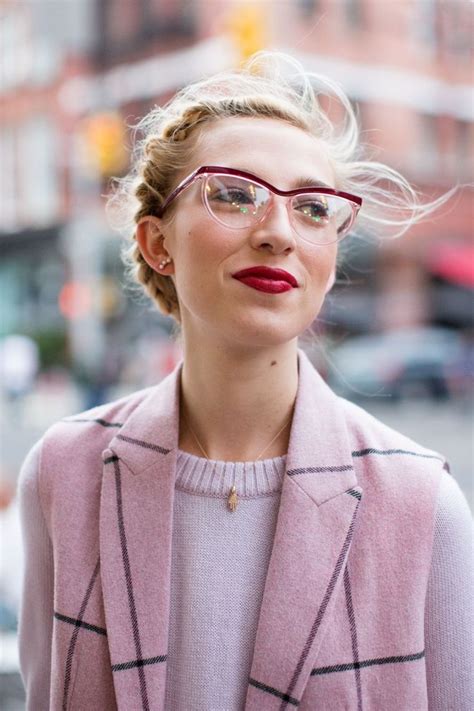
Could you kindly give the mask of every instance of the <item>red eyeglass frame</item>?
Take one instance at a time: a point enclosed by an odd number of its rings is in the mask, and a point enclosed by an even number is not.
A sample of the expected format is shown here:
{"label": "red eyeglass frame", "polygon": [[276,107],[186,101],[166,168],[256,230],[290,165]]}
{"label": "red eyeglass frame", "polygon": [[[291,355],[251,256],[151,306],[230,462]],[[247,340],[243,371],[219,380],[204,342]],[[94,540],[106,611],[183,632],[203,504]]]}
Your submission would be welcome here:
{"label": "red eyeglass frame", "polygon": [[266,181],[251,173],[236,169],[217,166],[201,166],[195,170],[180,183],[171,193],[157,211],[157,216],[162,217],[166,209],[176,198],[179,194],[193,183],[196,179],[202,175],[211,174],[218,174],[231,175],[244,178],[252,181],[264,187],[272,193],[284,197],[292,197],[305,194],[309,192],[316,192],[325,195],[341,197],[349,201],[352,207],[352,218],[349,224],[344,228],[344,233],[348,233],[356,218],[363,201],[361,197],[346,192],[324,187],[309,185],[303,188],[299,188],[286,191],[278,189]]}

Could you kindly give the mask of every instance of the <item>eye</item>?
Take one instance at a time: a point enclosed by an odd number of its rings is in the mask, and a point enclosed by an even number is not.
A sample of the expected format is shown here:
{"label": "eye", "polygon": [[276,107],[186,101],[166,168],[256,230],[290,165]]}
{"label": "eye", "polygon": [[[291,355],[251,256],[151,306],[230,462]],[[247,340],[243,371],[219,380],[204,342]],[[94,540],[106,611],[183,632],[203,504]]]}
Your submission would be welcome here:
{"label": "eye", "polygon": [[242,211],[251,206],[255,206],[257,199],[257,193],[258,187],[253,184],[249,181],[231,176],[211,176],[208,181],[207,186],[207,196],[208,202],[212,202],[216,207],[223,206],[238,208]]}
{"label": "eye", "polygon": [[249,190],[239,187],[222,187],[216,190],[215,190],[209,195],[209,199],[214,200],[218,200],[226,203],[235,204],[241,204],[243,203],[252,204],[254,200]]}
{"label": "eye", "polygon": [[300,196],[293,204],[293,209],[300,213],[302,217],[306,218],[315,224],[326,224],[330,216],[330,211],[328,203],[324,196]]}

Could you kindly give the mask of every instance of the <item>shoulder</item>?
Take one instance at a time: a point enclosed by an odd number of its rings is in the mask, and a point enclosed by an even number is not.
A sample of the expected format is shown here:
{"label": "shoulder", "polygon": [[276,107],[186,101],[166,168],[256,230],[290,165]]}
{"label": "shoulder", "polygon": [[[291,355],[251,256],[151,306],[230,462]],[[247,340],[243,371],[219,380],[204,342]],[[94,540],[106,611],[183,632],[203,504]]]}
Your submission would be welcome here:
{"label": "shoulder", "polygon": [[472,518],[467,501],[455,479],[443,472],[440,485],[435,525],[431,566],[425,605],[425,628],[427,683],[429,708],[444,709],[462,709],[473,708],[472,700],[474,692],[471,669],[472,661],[472,633],[474,618],[474,607],[471,601],[474,584],[473,527]]}
{"label": "shoulder", "polygon": [[[428,603],[435,608],[449,601],[452,605],[455,595],[459,602],[459,608],[454,618],[466,613],[474,580],[474,562],[473,547],[474,523],[468,501],[455,479],[446,473],[442,473],[435,517],[433,547]],[[457,582],[454,590],[452,585],[453,579]],[[460,600],[464,590],[464,601]]]}
{"label": "shoulder", "polygon": [[441,478],[445,475],[449,477],[449,466],[444,456],[439,452],[426,447],[385,424],[360,407],[346,400],[339,398],[346,425],[354,469],[367,497],[374,501],[383,502],[385,508],[396,511],[412,512],[414,519],[425,515],[433,522]]}
{"label": "shoulder", "polygon": [[437,451],[424,446],[398,431],[387,425],[357,405],[342,398],[338,398],[344,415],[352,451],[352,455],[354,459],[370,457],[389,460],[393,457],[401,458],[412,463],[415,468],[433,467],[438,470],[450,471],[445,457]]}
{"label": "shoulder", "polygon": [[153,386],[130,394],[124,397],[76,414],[58,421],[47,430],[43,438],[43,458],[63,452],[71,452],[70,447],[79,448],[85,446],[99,448],[104,448],[135,410],[157,387]]}
{"label": "shoulder", "polygon": [[445,552],[446,556],[450,558],[460,550],[462,544],[469,556],[469,551],[472,544],[472,536],[474,532],[472,516],[468,501],[456,480],[444,471],[440,483],[437,505],[435,528],[435,549]]}
{"label": "shoulder", "polygon": [[17,480],[17,491],[20,501],[26,498],[30,498],[36,494],[37,489],[38,475],[42,451],[42,439],[40,439],[31,448],[23,461]]}
{"label": "shoulder", "polygon": [[[53,492],[59,489],[65,494],[65,488],[72,491],[89,486],[98,487],[102,470],[102,453],[127,420],[157,386],[153,386],[130,394],[121,398],[73,415],[55,423],[46,431],[41,440],[41,457],[36,449],[37,476],[40,492],[47,501]],[[36,456],[31,451],[29,457]]]}
{"label": "shoulder", "polygon": [[368,538],[378,530],[383,538],[392,529],[391,545],[396,547],[402,540],[406,546],[406,537],[400,536],[401,526],[412,536],[411,554],[415,556],[415,549],[423,554],[425,563],[429,562],[438,545],[445,551],[450,539],[454,542],[451,547],[456,547],[460,535],[464,540],[470,525],[469,507],[457,483],[450,473],[445,457],[437,451],[424,446],[387,425],[360,407],[340,398],[341,414],[345,420],[355,473],[363,492],[364,522],[364,532]]}

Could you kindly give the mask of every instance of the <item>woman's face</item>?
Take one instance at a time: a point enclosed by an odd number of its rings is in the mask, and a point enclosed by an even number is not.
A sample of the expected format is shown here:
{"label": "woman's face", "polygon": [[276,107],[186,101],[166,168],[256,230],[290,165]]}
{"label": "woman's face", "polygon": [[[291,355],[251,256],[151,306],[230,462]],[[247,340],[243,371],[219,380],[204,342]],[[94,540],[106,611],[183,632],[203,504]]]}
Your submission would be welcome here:
{"label": "woman's face", "polygon": [[[201,200],[201,181],[197,181],[177,197],[173,218],[170,223],[159,221],[165,247],[173,261],[166,273],[172,275],[179,298],[184,336],[204,337],[208,334],[243,346],[256,347],[280,345],[296,338],[310,325],[318,314],[334,274],[337,250],[337,243],[323,246],[305,242],[294,232],[283,197],[275,197],[272,207],[263,221],[248,228],[236,230],[221,225],[210,216]],[[300,187],[302,177],[307,185],[322,183],[335,188],[335,177],[321,144],[303,130],[279,120],[261,118],[238,117],[223,119],[204,127],[191,164],[179,180],[201,165],[215,165],[247,171],[284,190]],[[236,272],[254,266],[263,266],[285,270],[296,278],[299,287],[275,294],[258,290],[232,277]]]}

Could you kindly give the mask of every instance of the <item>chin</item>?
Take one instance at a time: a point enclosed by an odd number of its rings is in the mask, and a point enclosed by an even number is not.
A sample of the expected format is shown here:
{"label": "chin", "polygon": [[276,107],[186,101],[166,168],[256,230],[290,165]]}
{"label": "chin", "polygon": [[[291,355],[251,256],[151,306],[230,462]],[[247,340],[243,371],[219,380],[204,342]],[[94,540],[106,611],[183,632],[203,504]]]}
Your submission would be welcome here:
{"label": "chin", "polygon": [[226,328],[226,338],[238,343],[242,346],[261,348],[271,348],[282,346],[295,340],[310,325],[305,322],[295,323],[295,319],[270,318],[260,319],[244,320],[237,323],[233,323],[230,328]]}

